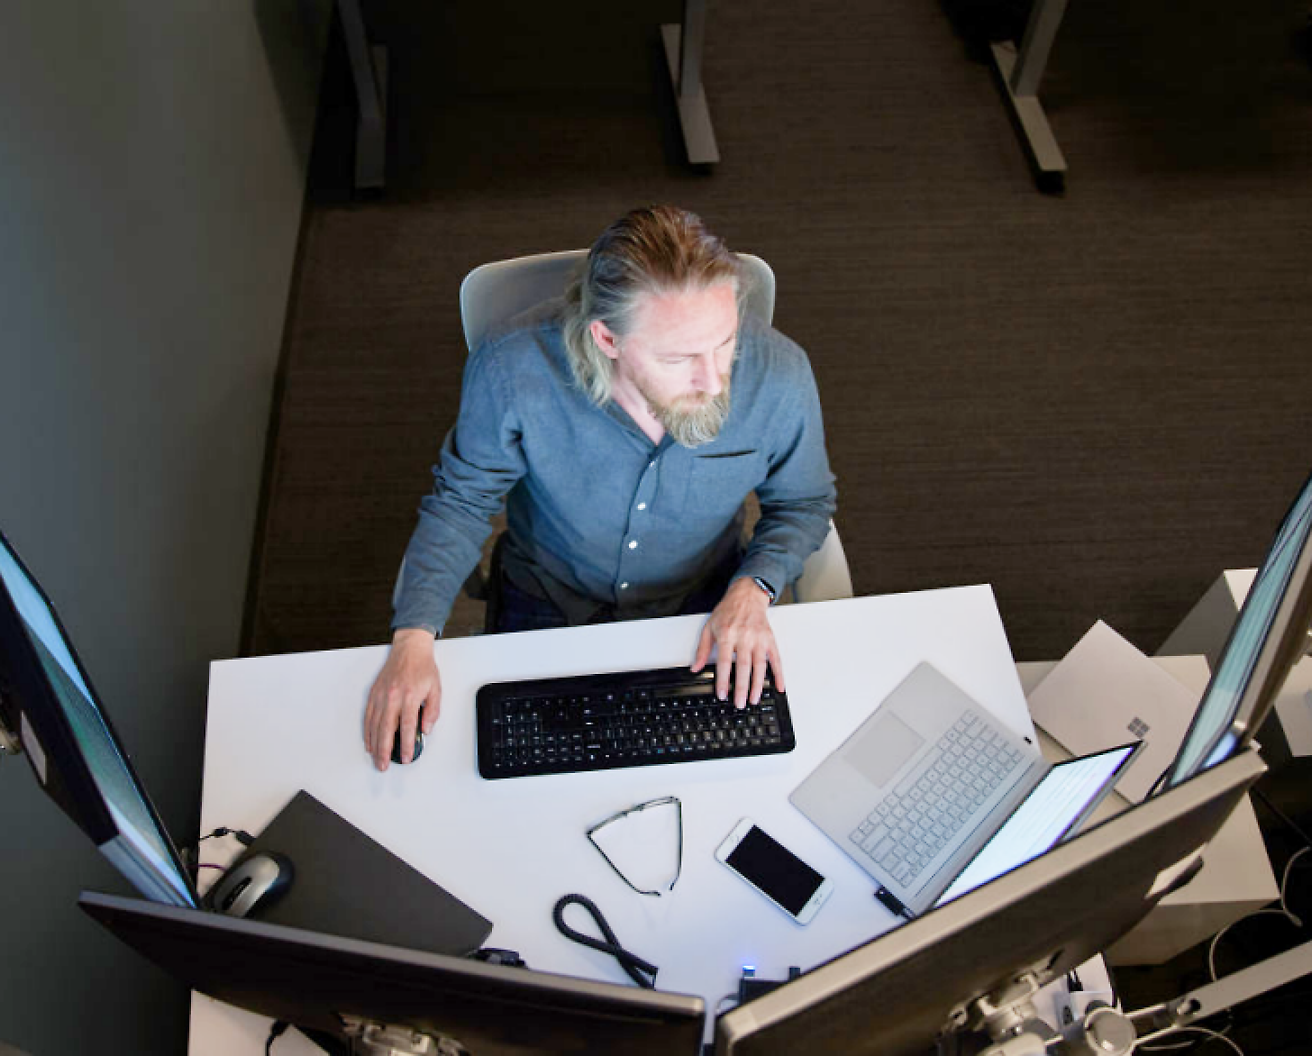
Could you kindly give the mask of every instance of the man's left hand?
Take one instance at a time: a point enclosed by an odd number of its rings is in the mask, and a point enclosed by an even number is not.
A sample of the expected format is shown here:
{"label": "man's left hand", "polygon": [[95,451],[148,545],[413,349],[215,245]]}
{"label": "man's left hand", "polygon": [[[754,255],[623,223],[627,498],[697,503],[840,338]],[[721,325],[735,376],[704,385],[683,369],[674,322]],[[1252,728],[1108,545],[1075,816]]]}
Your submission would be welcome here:
{"label": "man's left hand", "polygon": [[734,581],[710,616],[702,632],[692,668],[693,673],[700,671],[709,659],[713,645],[719,644],[716,671],[716,695],[721,701],[728,698],[731,670],[734,676],[734,706],[740,708],[760,702],[767,667],[773,670],[775,687],[786,692],[780,656],[768,618],[769,598],[749,576]]}

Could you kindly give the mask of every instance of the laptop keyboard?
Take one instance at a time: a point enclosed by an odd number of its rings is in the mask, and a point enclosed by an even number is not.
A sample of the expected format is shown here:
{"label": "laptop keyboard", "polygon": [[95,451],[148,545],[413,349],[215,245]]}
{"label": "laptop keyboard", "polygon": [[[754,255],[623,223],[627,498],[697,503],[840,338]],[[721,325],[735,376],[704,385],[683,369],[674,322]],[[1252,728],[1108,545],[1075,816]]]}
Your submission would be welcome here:
{"label": "laptop keyboard", "polygon": [[981,804],[999,788],[1021,755],[985,718],[967,713],[942,736],[929,757],[933,760],[910,784],[906,779],[886,797],[850,835],[849,839],[901,884],[911,883],[966,824]]}
{"label": "laptop keyboard", "polygon": [[786,698],[767,677],[760,704],[739,710],[714,698],[714,670],[693,674],[685,667],[488,685],[478,690],[477,705],[478,772],[487,779],[566,773],[790,752],[796,745]]}

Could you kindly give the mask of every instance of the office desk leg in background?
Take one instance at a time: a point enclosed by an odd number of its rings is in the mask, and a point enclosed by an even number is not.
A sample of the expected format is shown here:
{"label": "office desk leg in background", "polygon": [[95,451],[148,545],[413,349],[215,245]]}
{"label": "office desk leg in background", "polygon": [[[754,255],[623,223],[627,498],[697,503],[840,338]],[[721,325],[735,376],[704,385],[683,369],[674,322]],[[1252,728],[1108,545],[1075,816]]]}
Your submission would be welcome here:
{"label": "office desk leg in background", "polygon": [[358,0],[336,0],[356,92],[358,111],[354,184],[356,189],[382,189],[385,181],[386,137],[387,55],[385,46],[369,44]]}
{"label": "office desk leg in background", "polygon": [[691,165],[713,165],[720,160],[701,78],[701,64],[705,33],[706,0],[685,0],[682,26],[675,24],[663,24],[661,29],[668,66],[674,90],[688,160]]}
{"label": "office desk leg in background", "polygon": [[1013,119],[1022,138],[1041,191],[1059,191],[1063,189],[1067,165],[1036,95],[1056,34],[1063,18],[1067,0],[1036,0],[1018,53],[1013,42],[991,44],[994,67],[1000,79]]}

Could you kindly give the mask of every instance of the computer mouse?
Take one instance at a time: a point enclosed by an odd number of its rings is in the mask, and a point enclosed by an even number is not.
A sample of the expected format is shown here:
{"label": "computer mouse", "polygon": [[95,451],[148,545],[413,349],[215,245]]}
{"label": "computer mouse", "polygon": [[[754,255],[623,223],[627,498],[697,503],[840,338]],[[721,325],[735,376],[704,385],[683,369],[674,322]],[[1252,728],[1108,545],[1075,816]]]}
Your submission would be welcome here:
{"label": "computer mouse", "polygon": [[206,895],[205,902],[208,907],[218,912],[237,917],[246,917],[258,908],[262,909],[271,905],[284,895],[293,882],[295,871],[291,859],[275,851],[260,851],[245,856],[228,869]]}
{"label": "computer mouse", "polygon": [[[422,724],[424,709],[422,704],[419,710],[412,758],[411,762],[417,760],[422,753],[424,739],[422,731]],[[403,762],[401,754],[401,732],[398,724],[391,754],[391,761],[399,764]]]}

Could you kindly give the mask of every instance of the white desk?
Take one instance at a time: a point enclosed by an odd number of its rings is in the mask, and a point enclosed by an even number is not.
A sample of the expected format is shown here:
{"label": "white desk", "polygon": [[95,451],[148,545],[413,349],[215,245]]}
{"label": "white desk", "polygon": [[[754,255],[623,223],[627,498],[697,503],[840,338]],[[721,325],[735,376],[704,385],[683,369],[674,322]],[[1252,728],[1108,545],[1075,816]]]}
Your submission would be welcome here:
{"label": "white desk", "polygon": [[[764,978],[784,978],[791,964],[806,969],[890,928],[894,919],[872,898],[873,882],[786,801],[788,794],[920,660],[928,660],[1022,735],[1034,732],[991,588],[980,586],[780,607],[771,614],[784,665],[798,748],[789,755],[488,782],[476,775],[473,703],[477,687],[487,681],[684,664],[692,659],[703,618],[692,617],[442,641],[435,645],[444,688],[442,715],[418,762],[378,773],[364,750],[361,729],[366,694],[387,653],[384,647],[217,662],[211,667],[201,831],[223,826],[259,831],[302,788],[495,922],[488,944],[517,950],[532,968],[627,984],[616,961],[561,937],[550,919],[559,896],[579,891],[597,902],[625,946],[659,966],[660,989],[703,996],[710,1011],[736,989],[742,964],[754,964]],[[585,829],[618,809],[673,792],[683,800],[685,835],[683,874],[674,892],[658,899],[632,893],[587,842]],[[836,883],[836,892],[811,925],[800,928],[712,859],[714,849],[742,816],[750,816]],[[268,1022],[198,996],[192,1007],[191,1054],[262,1052]],[[288,1033],[275,1046],[276,1056],[294,1056],[302,1039]]]}

